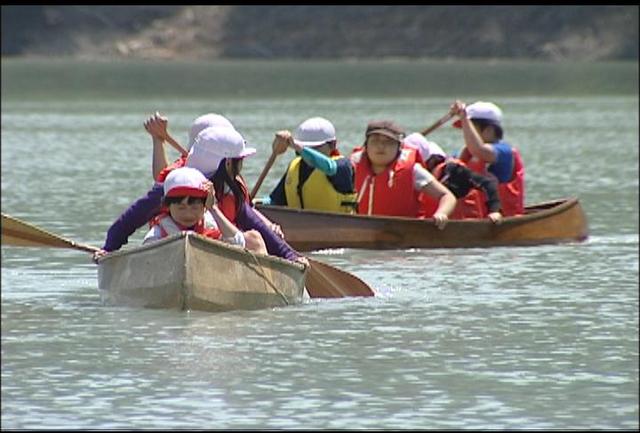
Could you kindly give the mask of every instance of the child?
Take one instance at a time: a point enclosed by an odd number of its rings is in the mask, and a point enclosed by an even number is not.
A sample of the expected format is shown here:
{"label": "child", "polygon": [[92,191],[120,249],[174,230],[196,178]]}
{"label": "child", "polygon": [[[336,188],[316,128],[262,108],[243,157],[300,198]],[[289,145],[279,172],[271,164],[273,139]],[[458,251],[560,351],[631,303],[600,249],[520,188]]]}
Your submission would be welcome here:
{"label": "child", "polygon": [[279,226],[275,225],[260,213],[252,208],[249,193],[244,179],[240,174],[243,159],[256,153],[256,148],[246,147],[246,142],[240,133],[233,128],[219,127],[215,126],[203,129],[197,136],[186,160],[186,166],[194,167],[204,172],[207,167],[215,166],[217,168],[211,177],[214,186],[216,197],[220,204],[220,209],[231,223],[244,230],[248,248],[255,242],[259,248],[264,244],[269,254],[306,264],[306,259],[290,247],[286,242]]}
{"label": "child", "polygon": [[496,177],[498,182],[498,190],[501,202],[503,216],[512,216],[524,214],[524,197],[525,193],[524,174],[524,165],[519,151],[503,140],[502,111],[499,107],[490,102],[479,101],[467,106],[462,101],[456,101],[451,105],[450,112],[460,118],[453,123],[454,127],[462,129],[465,145],[459,157],[471,170],[483,174],[490,173]]}
{"label": "child", "polygon": [[[428,141],[421,133],[412,133],[404,139],[405,145],[417,148],[421,155],[425,167],[429,172],[452,192],[457,199],[457,204],[450,218],[454,219],[475,218],[488,218],[495,223],[499,223],[502,217],[500,210],[500,201],[497,190],[497,182],[493,177],[480,175],[468,169],[464,163],[456,159],[447,156],[438,144]],[[420,217],[430,217],[437,207],[438,203],[429,196],[420,197],[423,203]]]}
{"label": "child", "polygon": [[[152,242],[183,231],[192,231],[214,239],[220,239],[224,241],[244,248],[246,243],[244,234],[233,226],[216,206],[211,182],[207,180],[201,172],[195,169],[187,167],[174,169],[165,179],[164,186],[163,206],[167,209],[162,212],[155,218],[151,228],[144,238],[143,243]],[[266,248],[252,250],[262,254],[266,254]]]}
{"label": "child", "polygon": [[[152,135],[154,143],[154,158],[153,170],[156,181],[152,187],[145,196],[139,198],[126,209],[109,227],[102,250],[109,252],[117,250],[128,243],[128,239],[136,230],[149,222],[160,210],[163,193],[163,181],[167,174],[172,170],[178,167],[184,166],[186,161],[189,157],[182,157],[166,168],[166,158],[162,144],[166,135],[166,120],[157,116],[153,116],[145,122],[145,129]],[[195,118],[189,132],[190,145],[199,131],[212,126],[227,127],[232,124],[222,116],[211,113]],[[193,158],[203,167],[195,167],[203,170],[207,170],[212,173],[217,167],[219,160],[207,161],[203,158]],[[158,165],[156,159],[163,159],[157,156],[160,151],[164,158],[163,164]],[[193,149],[189,148],[191,154]]]}
{"label": "child", "polygon": [[289,164],[285,173],[281,178],[278,184],[264,203],[293,208],[350,213],[354,212],[356,199],[353,167],[349,159],[341,155],[337,148],[336,129],[330,121],[321,117],[312,117],[301,123],[292,135],[289,131],[279,131],[275,136],[281,139],[274,142],[274,151],[278,154],[284,153],[289,147],[295,150],[296,156]]}
{"label": "child", "polygon": [[404,130],[392,121],[375,121],[369,123],[365,135],[365,142],[362,149],[356,149],[351,156],[351,160],[355,167],[355,183],[358,194],[358,214],[400,216],[418,218],[420,203],[420,193],[425,193],[438,201],[438,206],[432,217],[440,229],[444,228],[456,204],[455,196],[422,166],[416,149],[403,145]]}

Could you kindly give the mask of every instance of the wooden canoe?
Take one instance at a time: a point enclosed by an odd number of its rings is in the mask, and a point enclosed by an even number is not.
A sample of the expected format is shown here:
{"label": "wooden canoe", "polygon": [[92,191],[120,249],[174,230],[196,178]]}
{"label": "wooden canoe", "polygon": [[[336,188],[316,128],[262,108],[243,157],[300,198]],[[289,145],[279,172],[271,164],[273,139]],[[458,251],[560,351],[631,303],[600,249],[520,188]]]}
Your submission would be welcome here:
{"label": "wooden canoe", "polygon": [[217,241],[192,233],[181,233],[156,242],[129,249],[114,252],[98,260],[98,286],[103,302],[108,305],[186,310],[223,311],[239,309],[248,310],[282,306],[299,303],[303,298],[306,271],[304,266],[277,257],[253,254],[241,248]]}
{"label": "wooden canoe", "polygon": [[491,247],[502,246],[524,246],[582,241],[588,237],[588,226],[586,216],[577,198],[565,198],[533,205],[526,207],[525,215],[505,218],[499,226],[486,219],[450,220],[444,230],[439,230],[431,219],[419,219],[399,217],[355,215],[327,212],[292,209],[278,206],[255,205],[264,215],[281,226],[290,245],[300,251],[307,251],[336,248],[383,249]]}

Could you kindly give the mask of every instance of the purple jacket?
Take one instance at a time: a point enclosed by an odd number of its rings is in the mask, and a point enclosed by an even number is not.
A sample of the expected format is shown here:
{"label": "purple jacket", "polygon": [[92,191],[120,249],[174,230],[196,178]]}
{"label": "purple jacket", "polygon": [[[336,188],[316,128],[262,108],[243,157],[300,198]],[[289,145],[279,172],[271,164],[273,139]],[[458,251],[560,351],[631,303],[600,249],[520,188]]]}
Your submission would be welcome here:
{"label": "purple jacket", "polygon": [[[151,190],[144,196],[135,201],[128,209],[123,212],[107,231],[107,235],[103,249],[107,251],[114,251],[119,249],[128,242],[128,238],[139,228],[143,226],[160,211],[163,194],[163,184],[155,183]],[[256,213],[253,208],[243,202],[236,218],[236,222],[239,229],[243,231],[254,229],[261,233],[266,245],[269,254],[294,261],[300,255],[290,245],[271,230]]]}
{"label": "purple jacket", "polygon": [[139,228],[143,226],[158,213],[161,207],[162,198],[164,193],[162,183],[155,183],[145,196],[138,199],[127,209],[121,214],[108,230],[104,246],[101,248],[107,251],[114,251],[119,249],[124,245],[128,243],[128,238]]}
{"label": "purple jacket", "polygon": [[243,202],[236,218],[236,222],[239,229],[243,231],[254,229],[260,232],[265,242],[269,254],[293,261],[301,255],[293,249],[286,241],[278,236],[274,231],[270,229],[256,213],[252,207]]}

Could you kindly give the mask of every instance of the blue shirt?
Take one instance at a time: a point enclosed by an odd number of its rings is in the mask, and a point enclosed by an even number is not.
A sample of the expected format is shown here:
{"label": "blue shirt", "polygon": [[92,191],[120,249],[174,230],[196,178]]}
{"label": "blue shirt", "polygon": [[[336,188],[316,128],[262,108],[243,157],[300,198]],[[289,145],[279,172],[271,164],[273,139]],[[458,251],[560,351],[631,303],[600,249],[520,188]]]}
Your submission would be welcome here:
{"label": "blue shirt", "polygon": [[488,166],[488,171],[496,176],[496,177],[500,183],[505,183],[511,181],[513,170],[513,151],[511,147],[507,142],[501,140],[493,144],[493,149],[497,159],[493,163]]}

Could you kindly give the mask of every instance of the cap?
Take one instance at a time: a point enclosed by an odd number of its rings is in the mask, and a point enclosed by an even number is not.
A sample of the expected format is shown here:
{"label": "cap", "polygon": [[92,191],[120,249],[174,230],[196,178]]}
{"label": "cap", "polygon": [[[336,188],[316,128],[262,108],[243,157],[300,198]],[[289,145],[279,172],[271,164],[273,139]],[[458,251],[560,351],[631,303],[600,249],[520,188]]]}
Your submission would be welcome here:
{"label": "cap", "polygon": [[256,149],[246,147],[246,142],[240,133],[234,129],[227,127],[214,126],[203,129],[196,137],[193,145],[189,151],[185,165],[199,170],[203,173],[208,176],[216,171],[221,160],[225,158],[243,158],[256,153]]}
{"label": "cap", "polygon": [[416,132],[409,135],[404,139],[404,143],[409,146],[417,149],[422,157],[423,161],[427,162],[431,156],[438,155],[446,158],[447,155],[437,143],[429,141],[421,134]]}
{"label": "cap", "polygon": [[225,117],[221,115],[213,113],[209,113],[200,116],[195,119],[192,124],[189,131],[188,136],[188,142],[187,147],[188,149],[192,146],[195,139],[199,132],[208,127],[215,126],[222,126],[229,127],[235,129],[231,122]]}
{"label": "cap", "polygon": [[372,134],[379,134],[384,135],[397,141],[402,141],[405,136],[405,132],[403,128],[399,125],[392,121],[388,120],[379,120],[375,121],[372,121],[368,123],[365,135],[367,137]]}
{"label": "cap", "polygon": [[309,146],[313,147],[322,145],[327,142],[336,140],[335,126],[325,118],[319,117],[314,117],[306,120],[297,127],[293,135],[293,139],[295,143],[301,146]]}
{"label": "cap", "polygon": [[197,169],[188,167],[181,167],[171,171],[167,176],[164,182],[164,195],[167,197],[178,197],[182,196],[199,197],[206,197],[208,193],[206,189],[203,188],[202,184],[207,180],[203,174]]}
{"label": "cap", "polygon": [[[501,128],[502,116],[502,110],[496,105],[490,102],[479,101],[467,106],[465,110],[468,118],[472,120],[475,119],[484,120]],[[453,127],[461,128],[461,120],[457,119],[453,124]]]}

